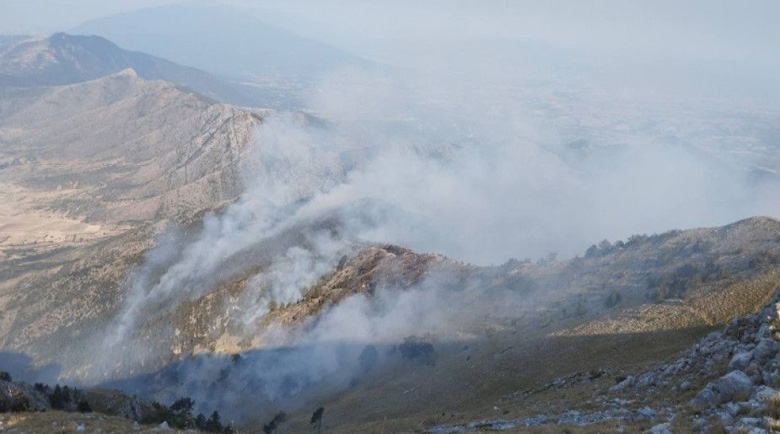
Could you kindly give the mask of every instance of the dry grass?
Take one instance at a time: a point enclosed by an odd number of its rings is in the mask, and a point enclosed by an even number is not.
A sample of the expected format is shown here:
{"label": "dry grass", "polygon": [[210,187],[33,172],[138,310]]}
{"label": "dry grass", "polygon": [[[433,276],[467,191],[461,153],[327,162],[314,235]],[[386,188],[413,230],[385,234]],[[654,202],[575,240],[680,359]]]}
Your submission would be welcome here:
{"label": "dry grass", "polygon": [[777,395],[770,398],[766,399],[764,403],[765,409],[765,414],[770,417],[774,419],[780,419],[780,395]]}

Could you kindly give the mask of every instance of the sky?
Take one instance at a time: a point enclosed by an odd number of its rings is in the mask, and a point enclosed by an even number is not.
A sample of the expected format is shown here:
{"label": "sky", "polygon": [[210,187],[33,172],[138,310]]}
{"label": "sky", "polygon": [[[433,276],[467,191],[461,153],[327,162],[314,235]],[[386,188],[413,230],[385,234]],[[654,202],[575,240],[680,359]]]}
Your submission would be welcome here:
{"label": "sky", "polygon": [[0,34],[29,34],[33,35],[46,34],[59,31],[63,31],[76,26],[88,20],[124,12],[130,10],[176,3],[176,0],[0,0]]}
{"label": "sky", "polygon": [[[776,17],[780,15],[780,1],[757,0],[747,3],[722,0],[642,1],[595,0],[591,1],[495,0],[482,1],[464,0],[393,1],[365,0],[219,0],[224,3],[242,7],[271,23],[293,29],[298,33],[328,42],[367,56],[398,56],[400,51],[424,55],[428,49],[439,49],[442,43],[457,44],[478,39],[530,39],[540,43],[606,53],[619,53],[643,57],[679,57],[718,60],[739,60],[755,62],[779,62],[775,53],[780,36],[780,26],[776,26]],[[0,0],[0,34],[25,33],[36,34],[67,30],[86,21],[131,10],[182,2],[175,0]]]}
{"label": "sky", "polygon": [[609,52],[633,51],[636,55],[661,56],[681,56],[714,59],[756,59],[774,56],[776,42],[780,40],[780,30],[774,18],[780,14],[780,3],[768,0],[753,1],[748,3],[719,0],[709,1],[636,1],[598,0],[590,1],[494,0],[484,1],[462,0],[397,1],[391,2],[350,0],[326,2],[307,0],[292,0],[283,2],[234,0],[237,4],[288,13],[291,23],[305,20],[307,26],[299,25],[313,36],[328,38],[361,51],[363,44],[379,40],[413,41],[420,45],[422,38],[438,43],[444,40],[457,42],[475,37],[494,38],[530,38],[549,44]]}

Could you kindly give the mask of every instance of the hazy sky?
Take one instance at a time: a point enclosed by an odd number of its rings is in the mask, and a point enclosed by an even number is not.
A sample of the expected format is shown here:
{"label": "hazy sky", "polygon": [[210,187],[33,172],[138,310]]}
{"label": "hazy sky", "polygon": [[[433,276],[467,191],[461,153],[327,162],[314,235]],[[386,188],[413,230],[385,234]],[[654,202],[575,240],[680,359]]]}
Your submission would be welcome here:
{"label": "hazy sky", "polygon": [[630,54],[634,56],[677,57],[714,60],[735,59],[777,62],[775,51],[780,38],[780,28],[775,21],[780,14],[780,2],[769,0],[738,2],[719,0],[676,1],[672,0],[644,1],[594,0],[590,1],[498,0],[479,1],[467,0],[391,1],[367,0],[316,1],[312,0],[229,0],[233,3],[255,8],[261,6],[275,20],[311,36],[327,40],[366,55],[367,47],[395,43],[407,49],[425,49],[426,45],[437,47],[444,42],[457,44],[476,39],[529,39],[546,44],[605,53]]}
{"label": "hazy sky", "polygon": [[[527,0],[431,0],[425,1],[393,0],[217,0],[206,3],[227,3],[253,10],[255,14],[275,24],[293,28],[296,32],[327,41],[362,54],[392,55],[398,49],[425,51],[426,46],[437,47],[443,42],[460,43],[464,40],[500,38],[525,38],[552,45],[640,56],[680,57],[715,60],[747,60],[777,63],[776,48],[780,39],[780,26],[775,22],[780,13],[780,2],[772,0],[741,2],[722,0],[647,0],[626,2],[617,0],[563,1]],[[0,0],[0,33],[38,33],[69,29],[87,20],[140,8],[182,2],[174,0]]]}
{"label": "hazy sky", "polygon": [[66,30],[88,20],[119,13],[134,9],[177,3],[177,0],[0,0],[0,34],[40,34]]}

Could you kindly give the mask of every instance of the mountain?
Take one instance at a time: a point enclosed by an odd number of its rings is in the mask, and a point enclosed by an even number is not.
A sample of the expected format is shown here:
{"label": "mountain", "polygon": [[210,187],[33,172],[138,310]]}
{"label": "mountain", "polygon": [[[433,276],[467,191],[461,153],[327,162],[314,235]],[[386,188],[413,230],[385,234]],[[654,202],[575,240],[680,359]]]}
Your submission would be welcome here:
{"label": "mountain", "polygon": [[[59,208],[82,215],[113,220],[146,220],[158,213],[169,215],[203,204],[233,198],[239,190],[240,179],[235,171],[239,156],[258,118],[231,106],[216,104],[164,81],[145,81],[130,69],[96,80],[63,86],[26,88],[0,87],[0,141],[4,163],[0,178],[21,188],[42,191],[52,189],[67,190],[70,194],[58,194]],[[178,204],[189,203],[184,209]]]}
{"label": "mountain", "polygon": [[28,87],[33,86],[52,86],[70,84],[96,79],[131,68],[144,80],[164,80],[190,89],[214,99],[239,105],[264,107],[277,106],[281,103],[277,97],[253,87],[227,82],[195,68],[181,66],[169,61],[142,53],[124,50],[108,40],[97,36],[76,36],[63,33],[58,33],[46,38],[24,40],[9,44],[4,48],[0,45],[0,86]]}
{"label": "mountain", "polygon": [[222,76],[261,81],[281,76],[293,82],[295,78],[311,78],[334,68],[369,64],[365,60],[326,44],[299,36],[265,22],[250,12],[242,9],[202,2],[189,2],[181,4],[145,9],[121,14],[88,22],[71,30],[72,33],[100,35],[130,49],[146,52],[186,65],[196,67]]}
{"label": "mountain", "polygon": [[61,86],[23,88],[0,86],[0,294],[2,315],[0,335],[3,350],[23,349],[35,341],[61,352],[64,335],[59,334],[68,323],[82,327],[112,311],[121,294],[119,287],[126,273],[136,265],[166,222],[190,220],[235,200],[243,186],[238,167],[260,117],[229,105],[217,104],[165,81],[144,81],[131,69],[94,80]]}
{"label": "mountain", "polygon": [[17,43],[24,40],[30,39],[30,37],[25,35],[0,35],[0,50],[4,49],[4,48]]}

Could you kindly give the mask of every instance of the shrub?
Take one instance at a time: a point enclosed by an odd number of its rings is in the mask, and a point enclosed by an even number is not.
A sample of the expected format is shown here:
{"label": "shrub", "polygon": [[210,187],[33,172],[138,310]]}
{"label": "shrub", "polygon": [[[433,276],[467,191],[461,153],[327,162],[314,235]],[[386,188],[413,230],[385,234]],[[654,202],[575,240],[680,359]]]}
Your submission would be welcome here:
{"label": "shrub", "polygon": [[77,406],[77,411],[81,413],[88,413],[92,412],[92,409],[88,402],[84,400],[80,400]]}
{"label": "shrub", "polygon": [[267,424],[263,426],[263,432],[266,434],[274,434],[281,424],[287,420],[287,414],[282,411],[276,414],[272,421]]}
{"label": "shrub", "polygon": [[320,433],[322,428],[322,419],[324,412],[324,407],[320,407],[315,410],[310,420],[310,424],[316,429],[318,433]]}

